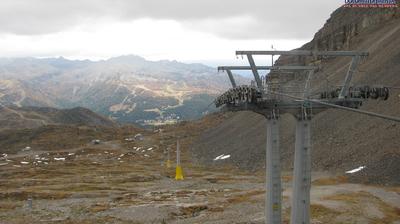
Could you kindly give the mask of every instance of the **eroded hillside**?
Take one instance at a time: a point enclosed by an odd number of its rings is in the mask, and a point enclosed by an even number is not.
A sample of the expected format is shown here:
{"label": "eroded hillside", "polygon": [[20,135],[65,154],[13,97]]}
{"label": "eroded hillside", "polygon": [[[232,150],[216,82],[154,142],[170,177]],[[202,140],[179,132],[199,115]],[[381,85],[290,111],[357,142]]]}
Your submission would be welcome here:
{"label": "eroded hillside", "polygon": [[10,107],[0,106],[0,130],[9,130],[13,131],[19,129],[27,129],[36,128],[48,125],[74,125],[97,126],[118,126],[115,122],[101,115],[97,114],[86,108],[78,107],[70,109],[59,109],[47,107],[24,107],[8,106]]}
{"label": "eroded hillside", "polygon": [[[318,115],[313,119],[312,128],[313,137],[312,164],[314,170],[328,170],[334,172],[342,172],[361,166],[366,166],[365,169],[350,176],[354,180],[385,184],[400,184],[399,170],[400,158],[400,124],[353,113],[331,109]],[[400,88],[400,17],[399,9],[390,9],[377,12],[372,9],[349,9],[341,8],[334,12],[321,30],[317,33],[312,41],[299,49],[318,50],[353,50],[368,51],[370,56],[361,63],[356,74],[353,79],[353,84],[370,85],[380,85]],[[203,162],[211,162],[212,158],[223,153],[231,155],[231,162],[237,166],[258,169],[263,167],[265,162],[265,143],[266,137],[265,128],[266,124],[264,117],[248,112],[240,112],[219,126],[204,133],[194,150]],[[281,57],[276,64],[294,64],[303,65],[311,63],[320,65],[322,69],[317,72],[311,82],[312,89],[316,92],[326,89],[334,89],[337,85],[341,85],[350,62],[349,58],[322,58],[315,61],[306,60],[301,57]],[[290,170],[293,166],[294,136],[294,118],[284,115],[282,119],[281,130],[282,161],[285,169]],[[396,116],[400,116],[400,89],[392,87],[389,101],[371,100],[366,101],[361,109]]]}

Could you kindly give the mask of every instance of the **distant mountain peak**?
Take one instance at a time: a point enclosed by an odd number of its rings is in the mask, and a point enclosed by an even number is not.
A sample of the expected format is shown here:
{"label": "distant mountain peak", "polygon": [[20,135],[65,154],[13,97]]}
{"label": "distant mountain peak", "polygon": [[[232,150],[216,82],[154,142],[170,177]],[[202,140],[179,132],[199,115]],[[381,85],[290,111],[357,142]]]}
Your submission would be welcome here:
{"label": "distant mountain peak", "polygon": [[115,57],[110,58],[107,60],[105,61],[112,62],[146,62],[148,61],[144,58],[140,56],[132,54],[128,54],[130,55],[123,55]]}

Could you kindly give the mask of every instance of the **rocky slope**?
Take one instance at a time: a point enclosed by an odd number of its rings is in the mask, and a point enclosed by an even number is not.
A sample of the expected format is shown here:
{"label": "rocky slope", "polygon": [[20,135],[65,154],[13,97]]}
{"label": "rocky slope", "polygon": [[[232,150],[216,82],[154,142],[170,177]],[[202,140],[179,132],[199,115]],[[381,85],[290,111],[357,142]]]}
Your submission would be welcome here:
{"label": "rocky slope", "polygon": [[[148,61],[138,56],[128,55],[101,61],[75,61],[59,58],[38,59],[32,58],[0,59],[0,103],[4,105],[25,106],[42,106],[64,108],[85,107],[121,122],[132,122],[144,125],[162,123],[169,121],[197,118],[213,109],[207,106],[212,102],[213,98],[229,85],[226,75],[222,73],[217,73],[215,69],[199,64],[186,64],[173,61]],[[242,82],[247,80],[238,77]]]}
{"label": "rocky slope", "polygon": [[[384,184],[400,184],[399,166],[400,162],[400,124],[354,113],[330,109],[318,115],[313,119],[312,128],[313,138],[312,165],[314,170],[327,170],[343,173],[348,170],[362,166],[367,166],[363,170],[350,176],[353,180]],[[353,80],[353,84],[395,86],[400,87],[400,9],[374,9],[339,8],[331,16],[322,29],[316,33],[314,39],[300,48],[311,50],[357,50],[368,51],[371,55],[362,62]],[[254,169],[263,167],[265,163],[265,120],[262,116],[248,112],[241,112],[234,115],[216,128],[209,130],[198,141],[193,150],[196,154],[200,161],[211,163],[216,156],[223,154],[230,154],[231,158],[217,163],[231,162],[239,166]],[[349,58],[319,58],[313,61],[299,57],[281,57],[276,64],[295,64],[302,65],[314,63],[320,64],[322,68],[314,76],[312,83],[312,89],[317,92],[328,87],[332,88],[336,85],[341,85],[349,64]],[[295,119],[285,114],[282,118],[281,131],[282,160],[285,171],[293,168],[294,137]],[[400,117],[400,89],[392,88],[390,97],[388,101],[366,101],[361,109]]]}
{"label": "rocky slope", "polygon": [[38,128],[39,127],[49,125],[74,125],[97,126],[101,126],[114,127],[118,125],[115,122],[107,118],[97,114],[85,108],[80,107],[69,109],[58,109],[46,107],[8,107],[0,106],[0,130],[9,130]]}

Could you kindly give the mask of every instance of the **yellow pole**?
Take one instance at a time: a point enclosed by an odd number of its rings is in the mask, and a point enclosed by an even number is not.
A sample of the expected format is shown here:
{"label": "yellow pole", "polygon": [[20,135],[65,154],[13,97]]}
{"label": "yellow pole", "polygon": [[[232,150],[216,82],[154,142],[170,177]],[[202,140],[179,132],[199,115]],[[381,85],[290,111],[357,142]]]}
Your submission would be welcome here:
{"label": "yellow pole", "polygon": [[177,156],[176,173],[175,179],[177,180],[181,180],[185,179],[183,177],[183,173],[182,168],[180,162],[180,147],[179,140],[177,140],[177,148],[176,150]]}
{"label": "yellow pole", "polygon": [[169,160],[166,161],[166,166],[167,168],[171,168],[171,161]]}

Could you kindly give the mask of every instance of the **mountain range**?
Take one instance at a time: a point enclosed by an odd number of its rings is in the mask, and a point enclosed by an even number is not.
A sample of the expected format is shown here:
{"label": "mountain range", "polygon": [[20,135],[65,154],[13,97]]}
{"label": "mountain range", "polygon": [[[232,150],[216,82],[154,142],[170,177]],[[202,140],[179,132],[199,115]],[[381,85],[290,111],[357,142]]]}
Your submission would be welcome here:
{"label": "mountain range", "polygon": [[[0,58],[0,103],[4,106],[15,106],[19,107],[28,106],[62,108],[85,107],[119,122],[128,122],[143,125],[153,125],[169,123],[173,123],[179,120],[188,120],[197,118],[214,110],[212,103],[214,97],[230,86],[226,74],[218,73],[215,68],[210,67],[200,64],[187,64],[174,61],[149,61],[139,56],[127,55],[99,61],[81,60],[70,60],[63,58]],[[246,78],[236,76],[239,82],[248,82]]]}

